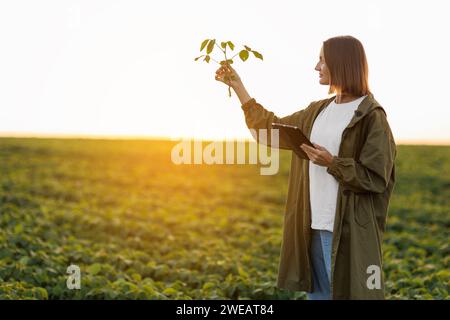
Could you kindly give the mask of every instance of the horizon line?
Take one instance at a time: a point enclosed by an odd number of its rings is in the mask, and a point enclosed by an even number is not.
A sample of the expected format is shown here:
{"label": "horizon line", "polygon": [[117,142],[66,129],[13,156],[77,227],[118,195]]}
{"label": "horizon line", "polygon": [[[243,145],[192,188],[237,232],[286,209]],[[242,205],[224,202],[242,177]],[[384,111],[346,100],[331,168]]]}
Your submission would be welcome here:
{"label": "horizon line", "polygon": [[[231,140],[238,141],[253,141],[249,138],[235,137],[222,138],[216,137],[180,136],[169,136],[147,135],[129,135],[123,134],[119,135],[107,134],[90,134],[68,133],[46,133],[24,132],[0,132],[0,138],[32,138],[43,139],[47,138],[54,139],[71,139],[116,140],[167,140],[171,141],[186,140],[192,140],[194,139],[206,141],[218,141],[222,140],[227,141]],[[405,145],[435,145],[450,146],[450,138],[445,139],[395,139],[396,144]]]}

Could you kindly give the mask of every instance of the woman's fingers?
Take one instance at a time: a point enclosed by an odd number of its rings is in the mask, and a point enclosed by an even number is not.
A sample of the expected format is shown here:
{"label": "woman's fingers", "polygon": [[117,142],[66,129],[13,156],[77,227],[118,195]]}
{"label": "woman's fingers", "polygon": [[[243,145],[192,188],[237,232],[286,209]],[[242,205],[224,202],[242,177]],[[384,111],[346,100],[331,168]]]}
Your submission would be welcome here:
{"label": "woman's fingers", "polygon": [[309,159],[312,160],[312,156],[311,153],[306,150],[304,150],[304,151]]}
{"label": "woman's fingers", "polygon": [[312,153],[313,153],[317,151],[316,149],[305,144],[302,144],[301,147],[303,150],[308,151]]}
{"label": "woman's fingers", "polygon": [[236,77],[233,69],[231,69],[227,66],[222,66],[216,70],[216,74],[215,79],[220,81],[225,82],[225,76],[227,76],[227,79],[231,80],[235,77]]}
{"label": "woman's fingers", "polygon": [[327,150],[325,148],[320,145],[319,145],[315,143],[313,143],[314,147],[319,150],[323,151]]}
{"label": "woman's fingers", "polygon": [[317,150],[305,144],[302,144],[300,147],[307,155],[310,160],[314,160],[316,155],[316,152]]}
{"label": "woman's fingers", "polygon": [[224,73],[224,70],[221,66],[220,68],[216,70],[216,80],[217,80],[221,79]]}
{"label": "woman's fingers", "polygon": [[226,67],[223,66],[219,68],[217,72],[221,74],[226,73],[232,73],[232,70]]}
{"label": "woman's fingers", "polygon": [[223,65],[216,70],[215,80],[219,81],[224,83],[230,87],[234,87],[234,86],[239,84],[241,80],[239,76],[235,71],[230,65]]}

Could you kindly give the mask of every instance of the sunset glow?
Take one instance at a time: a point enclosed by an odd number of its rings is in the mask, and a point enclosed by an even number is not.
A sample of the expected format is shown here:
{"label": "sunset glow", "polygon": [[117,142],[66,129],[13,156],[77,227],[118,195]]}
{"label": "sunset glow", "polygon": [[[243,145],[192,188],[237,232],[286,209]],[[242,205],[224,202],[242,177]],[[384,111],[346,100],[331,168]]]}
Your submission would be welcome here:
{"label": "sunset glow", "polygon": [[[319,77],[314,69],[322,42],[332,36],[348,34],[355,36],[364,44],[369,64],[369,82],[375,97],[385,109],[396,140],[401,143],[450,144],[450,107],[448,101],[440,98],[446,93],[450,69],[448,61],[436,58],[450,56],[449,44],[444,40],[450,27],[447,17],[448,5],[445,1],[428,2],[422,1],[345,1],[341,2],[323,1],[308,2],[228,1],[226,7],[220,2],[195,1],[189,2],[171,0],[164,3],[113,1],[4,2],[0,6],[0,18],[3,48],[0,54],[0,136],[26,136],[178,138],[194,137],[200,139],[246,139],[251,137],[245,124],[239,101],[235,95],[229,98],[226,86],[214,80],[214,73],[218,65],[194,62],[199,53],[199,45],[203,39],[233,40],[237,46],[253,45],[264,53],[264,60],[236,61],[235,66],[252,97],[279,116],[287,115],[304,108],[312,101],[326,98],[328,88],[319,84]],[[223,23],[217,15],[232,18],[240,23]]]}

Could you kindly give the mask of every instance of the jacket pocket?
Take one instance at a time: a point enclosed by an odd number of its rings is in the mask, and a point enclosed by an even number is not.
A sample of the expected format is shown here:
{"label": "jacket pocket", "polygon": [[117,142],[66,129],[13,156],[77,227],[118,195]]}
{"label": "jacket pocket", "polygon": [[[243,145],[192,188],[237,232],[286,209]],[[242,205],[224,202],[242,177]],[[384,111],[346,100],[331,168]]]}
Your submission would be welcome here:
{"label": "jacket pocket", "polygon": [[360,226],[365,228],[368,224],[373,214],[372,195],[369,193],[355,193],[355,199],[354,214],[355,222]]}

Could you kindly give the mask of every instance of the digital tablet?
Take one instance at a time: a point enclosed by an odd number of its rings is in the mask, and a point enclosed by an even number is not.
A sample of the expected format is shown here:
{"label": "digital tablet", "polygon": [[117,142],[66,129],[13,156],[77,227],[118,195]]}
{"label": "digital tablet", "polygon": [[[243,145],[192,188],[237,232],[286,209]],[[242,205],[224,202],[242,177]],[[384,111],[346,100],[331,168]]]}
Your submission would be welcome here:
{"label": "digital tablet", "polygon": [[309,158],[307,155],[300,147],[303,143],[314,148],[314,146],[304,134],[299,127],[280,123],[276,123],[272,123],[272,128],[279,129],[279,136],[280,140],[284,140],[287,141],[291,149],[301,158],[309,160]]}

